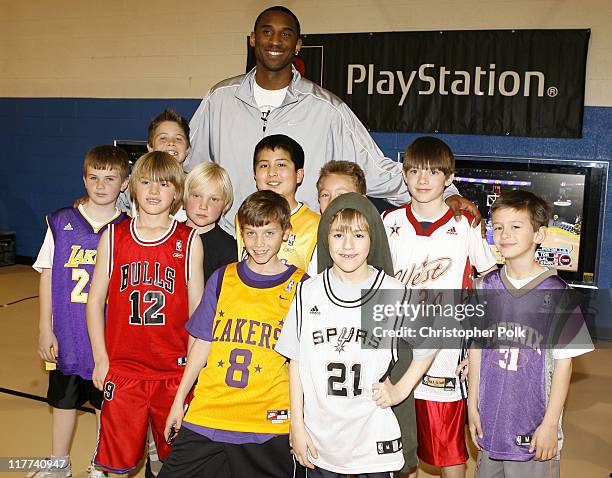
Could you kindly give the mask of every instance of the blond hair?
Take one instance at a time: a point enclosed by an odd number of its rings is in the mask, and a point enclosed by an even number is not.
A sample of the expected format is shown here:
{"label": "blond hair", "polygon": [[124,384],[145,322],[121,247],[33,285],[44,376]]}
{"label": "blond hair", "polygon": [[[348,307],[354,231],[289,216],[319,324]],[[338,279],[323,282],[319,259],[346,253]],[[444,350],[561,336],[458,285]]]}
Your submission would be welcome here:
{"label": "blond hair", "polygon": [[184,174],[181,167],[171,154],[161,151],[152,151],[141,156],[134,165],[130,178],[129,185],[130,194],[137,208],[139,208],[136,192],[136,187],[139,181],[144,178],[154,181],[165,181],[171,183],[175,188],[175,197],[170,209],[170,214],[174,215],[181,208],[184,186]]}
{"label": "blond hair", "polygon": [[357,230],[365,232],[369,235],[370,229],[366,216],[361,212],[355,209],[349,208],[344,208],[335,213],[330,219],[329,232],[331,235],[332,228],[344,233],[346,233]]}
{"label": "blond hair", "polygon": [[366,193],[366,182],[365,175],[362,168],[355,162],[343,160],[330,160],[321,168],[316,185],[318,191],[320,191],[320,185],[323,179],[328,176],[334,174],[347,176],[353,180],[356,192],[364,196]]}
{"label": "blond hair", "polygon": [[222,199],[224,203],[223,214],[225,214],[231,207],[233,203],[233,187],[229,175],[225,169],[215,163],[205,162],[196,166],[191,172],[187,174],[185,181],[185,188],[183,200],[186,204],[188,198],[194,191],[204,187],[205,183],[212,183],[220,188],[222,192]]}

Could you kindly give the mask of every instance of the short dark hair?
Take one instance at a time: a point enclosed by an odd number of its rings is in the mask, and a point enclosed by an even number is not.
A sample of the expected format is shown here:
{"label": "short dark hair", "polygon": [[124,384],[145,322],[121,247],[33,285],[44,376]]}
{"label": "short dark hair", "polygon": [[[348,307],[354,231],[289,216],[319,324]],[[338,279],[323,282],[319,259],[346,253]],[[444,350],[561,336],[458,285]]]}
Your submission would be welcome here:
{"label": "short dark hair", "polygon": [[403,171],[405,172],[413,168],[420,169],[436,169],[442,171],[447,177],[454,172],[455,164],[454,156],[450,148],[445,142],[438,138],[430,136],[424,136],[418,138],[411,143],[406,150],[403,161]]}
{"label": "short dark hair", "polygon": [[346,176],[351,178],[354,183],[356,192],[362,195],[366,195],[366,181],[364,171],[356,162],[343,160],[330,160],[321,168],[316,185],[318,191],[320,188],[320,183],[325,177],[333,174]]}
{"label": "short dark hair", "polygon": [[512,190],[502,193],[494,202],[490,208],[491,215],[498,210],[505,208],[509,208],[518,211],[525,211],[529,214],[531,223],[535,232],[541,227],[547,227],[552,215],[552,209],[548,202],[528,191],[522,190]]}
{"label": "short dark hair", "polygon": [[263,150],[273,151],[277,149],[281,149],[287,152],[292,162],[294,163],[296,171],[304,168],[304,150],[295,140],[283,134],[276,134],[274,135],[266,136],[256,145],[253,157],[253,168],[255,169],[259,153]]}
{"label": "short dark hair", "polygon": [[273,6],[266,9],[259,14],[256,19],[254,25],[254,31],[256,30],[258,25],[262,18],[265,14],[271,11],[276,11],[281,12],[291,17],[295,24],[297,36],[299,39],[301,32],[301,28],[300,23],[296,15],[292,11],[287,8],[283,6]]}
{"label": "short dark hair", "polygon": [[285,198],[274,191],[268,190],[261,190],[249,195],[241,205],[237,214],[238,223],[242,231],[244,231],[245,226],[259,227],[264,226],[272,222],[278,222],[284,231],[290,230],[291,226],[290,220],[291,216],[290,206]]}
{"label": "short dark hair", "polygon": [[116,169],[119,173],[121,180],[125,180],[129,175],[129,157],[126,151],[118,147],[110,145],[102,145],[93,147],[86,153],[83,164],[83,175],[86,176],[88,167],[99,170],[109,170]]}
{"label": "short dark hair", "polygon": [[182,129],[187,141],[187,144],[190,145],[189,139],[190,131],[189,123],[186,119],[173,109],[167,108],[155,117],[150,123],[148,127],[148,144],[152,147],[156,128],[162,123],[168,121],[177,123]]}

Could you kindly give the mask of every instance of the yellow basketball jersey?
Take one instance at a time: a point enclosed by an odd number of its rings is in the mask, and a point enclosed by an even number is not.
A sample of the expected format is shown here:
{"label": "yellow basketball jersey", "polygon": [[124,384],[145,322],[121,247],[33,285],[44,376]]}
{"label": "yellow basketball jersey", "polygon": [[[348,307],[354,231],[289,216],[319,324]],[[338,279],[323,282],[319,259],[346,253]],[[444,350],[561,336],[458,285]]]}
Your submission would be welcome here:
{"label": "yellow basketball jersey", "polygon": [[[278,258],[284,263],[294,265],[300,269],[305,270],[310,262],[317,240],[317,232],[320,216],[302,203],[291,216],[291,229],[288,240],[283,243],[278,253]],[[238,221],[236,219],[236,236],[238,248],[238,257],[244,259],[246,253]]]}
{"label": "yellow basketball jersey", "polygon": [[265,288],[251,287],[240,279],[237,262],[227,266],[223,278],[213,326],[213,337],[207,364],[200,372],[193,399],[185,417],[185,422],[216,429],[242,432],[284,434],[289,433],[289,397],[288,366],[285,358],[274,350],[298,283],[304,275],[304,271],[297,269],[282,283]]}

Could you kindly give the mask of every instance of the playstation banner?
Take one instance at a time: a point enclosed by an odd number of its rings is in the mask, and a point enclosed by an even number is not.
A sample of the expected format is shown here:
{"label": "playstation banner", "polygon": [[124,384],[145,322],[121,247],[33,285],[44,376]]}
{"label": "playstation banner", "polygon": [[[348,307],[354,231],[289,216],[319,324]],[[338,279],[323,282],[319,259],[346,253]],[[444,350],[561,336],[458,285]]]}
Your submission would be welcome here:
{"label": "playstation banner", "polygon": [[[317,34],[303,35],[303,47],[294,64],[304,76],[336,94],[348,104],[370,131],[391,132],[446,133],[515,136],[572,138],[581,137],[582,131],[587,53],[590,29],[568,30],[506,30]],[[247,71],[255,64],[253,52],[248,52]]]}

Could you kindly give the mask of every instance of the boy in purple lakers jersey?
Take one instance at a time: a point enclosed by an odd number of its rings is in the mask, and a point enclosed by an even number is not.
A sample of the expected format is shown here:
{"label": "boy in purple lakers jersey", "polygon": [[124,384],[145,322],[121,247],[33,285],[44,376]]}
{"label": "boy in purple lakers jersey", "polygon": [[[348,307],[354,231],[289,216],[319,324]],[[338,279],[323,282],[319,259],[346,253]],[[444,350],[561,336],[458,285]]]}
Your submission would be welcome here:
{"label": "boy in purple lakers jersey", "polygon": [[[571,378],[572,358],[592,350],[593,346],[579,310],[563,304],[568,295],[566,283],[556,275],[554,270],[543,267],[534,258],[536,248],[544,241],[550,216],[550,207],[546,202],[529,192],[516,190],[505,193],[497,199],[491,208],[495,243],[506,260],[504,267],[484,277],[480,289],[490,289],[485,299],[488,303],[487,317],[494,317],[494,339],[471,347],[469,357],[470,376],[468,402],[470,430],[474,442],[480,450],[477,461],[476,478],[559,477],[559,454],[563,439],[561,427],[562,413]],[[562,305],[569,311],[569,320],[560,320]],[[516,333],[510,334],[503,331],[510,329]]]}
{"label": "boy in purple lakers jersey", "polygon": [[[57,477],[71,476],[69,450],[76,418],[76,409],[88,401],[99,411],[103,396],[92,384],[93,359],[86,321],[86,306],[91,277],[96,260],[96,252],[100,236],[109,224],[122,221],[126,216],[114,207],[121,190],[127,186],[128,166],[128,155],[122,150],[113,146],[96,146],[86,153],[83,166],[83,178],[88,198],[76,208],[70,207],[61,209],[47,216],[48,229],[37,259],[33,267],[41,273],[40,286],[40,309],[38,354],[44,361],[56,363],[56,369],[50,372],[47,400],[53,409],[53,427],[52,456],[59,459],[58,463],[66,465],[60,470],[52,470]],[[98,476],[99,472],[91,467],[89,476]],[[48,470],[31,475],[42,478]]]}

